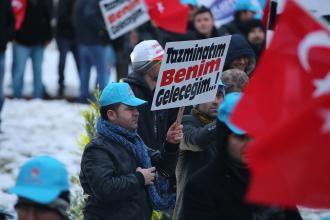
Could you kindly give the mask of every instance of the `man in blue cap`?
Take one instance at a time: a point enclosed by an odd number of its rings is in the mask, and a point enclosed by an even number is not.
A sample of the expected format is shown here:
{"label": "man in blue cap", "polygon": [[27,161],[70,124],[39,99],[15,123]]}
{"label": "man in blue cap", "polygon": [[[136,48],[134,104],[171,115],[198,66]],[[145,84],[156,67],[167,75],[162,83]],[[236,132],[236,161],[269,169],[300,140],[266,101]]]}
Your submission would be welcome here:
{"label": "man in blue cap", "polygon": [[18,200],[15,206],[18,216],[18,220],[66,220],[68,217],[66,212],[70,205],[68,174],[63,164],[54,158],[47,156],[39,156],[30,160],[21,167],[15,186],[9,190],[10,192],[15,194],[18,196]]}
{"label": "man in blue cap", "polygon": [[232,220],[302,220],[296,208],[291,210],[274,207],[267,207],[259,205],[246,203],[245,197],[250,179],[250,174],[246,164],[244,152],[247,145],[252,139],[245,131],[241,129],[231,122],[231,115],[241,98],[242,93],[238,92],[232,92],[225,95],[223,102],[218,107],[217,128],[217,145],[218,153],[216,158],[207,166],[194,175],[188,182],[184,193],[183,204],[183,217],[179,220],[203,220],[201,219],[215,220],[221,219]]}
{"label": "man in blue cap", "polygon": [[97,121],[96,128],[97,132],[93,138],[88,144],[85,149],[82,157],[80,179],[86,198],[86,205],[84,211],[84,219],[89,220],[89,219],[148,220],[151,218],[151,209],[164,210],[174,206],[175,200],[175,195],[167,193],[167,189],[168,183],[165,178],[174,172],[178,145],[182,136],[182,126],[174,124],[170,127],[167,133],[167,139],[162,152],[150,149],[146,146],[137,132],[139,114],[138,107],[147,102],[136,97],[127,83],[110,83],[104,89],[99,100],[101,117]]}

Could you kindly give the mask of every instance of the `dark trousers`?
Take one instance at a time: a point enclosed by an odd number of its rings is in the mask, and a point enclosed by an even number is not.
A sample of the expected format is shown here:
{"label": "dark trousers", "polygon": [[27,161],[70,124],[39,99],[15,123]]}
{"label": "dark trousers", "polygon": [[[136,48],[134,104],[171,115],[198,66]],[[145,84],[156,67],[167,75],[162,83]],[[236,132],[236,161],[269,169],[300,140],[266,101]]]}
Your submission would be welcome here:
{"label": "dark trousers", "polygon": [[66,58],[67,53],[71,51],[75,60],[75,61],[77,68],[77,73],[79,73],[79,64],[78,51],[78,47],[74,41],[73,39],[65,38],[61,37],[57,37],[56,40],[59,52],[59,56],[58,73],[59,76],[58,81],[59,86],[64,86],[64,72],[65,68]]}

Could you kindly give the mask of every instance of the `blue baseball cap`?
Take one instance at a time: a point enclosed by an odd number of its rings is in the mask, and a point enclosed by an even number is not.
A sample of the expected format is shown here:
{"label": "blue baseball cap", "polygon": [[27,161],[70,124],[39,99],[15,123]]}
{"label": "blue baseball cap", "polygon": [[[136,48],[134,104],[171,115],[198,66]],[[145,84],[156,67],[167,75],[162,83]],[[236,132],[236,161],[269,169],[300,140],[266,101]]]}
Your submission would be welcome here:
{"label": "blue baseball cap", "polygon": [[253,4],[252,4],[250,0],[237,0],[234,9],[236,11],[241,11],[245,10],[255,12],[255,14],[258,10],[258,8]]}
{"label": "blue baseball cap", "polygon": [[39,156],[30,160],[24,164],[21,168],[18,176],[16,181],[16,185],[10,189],[9,188],[9,192],[15,194],[20,197],[28,199],[34,202],[46,205],[52,202],[57,199],[62,192],[69,191],[69,185],[68,174],[63,164],[54,158],[49,156]]}
{"label": "blue baseball cap", "polygon": [[121,82],[119,83],[109,83],[103,90],[100,97],[99,102],[101,106],[105,106],[118,103],[122,103],[131,106],[136,107],[146,103],[146,101],[135,97],[135,96],[132,90],[128,84],[128,83]]}
{"label": "blue baseball cap", "polygon": [[243,135],[247,133],[237,127],[230,121],[230,117],[234,109],[239,101],[241,97],[242,93],[238,92],[232,92],[234,93],[230,93],[226,94],[223,100],[219,106],[218,109],[218,120],[224,122],[232,132],[238,135]]}

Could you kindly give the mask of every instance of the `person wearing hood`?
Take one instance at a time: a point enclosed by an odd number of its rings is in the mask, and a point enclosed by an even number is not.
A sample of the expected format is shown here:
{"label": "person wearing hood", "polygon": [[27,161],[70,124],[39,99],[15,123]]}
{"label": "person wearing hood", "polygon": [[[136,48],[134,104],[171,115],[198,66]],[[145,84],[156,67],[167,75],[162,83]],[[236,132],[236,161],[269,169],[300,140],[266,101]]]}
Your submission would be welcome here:
{"label": "person wearing hood", "polygon": [[161,64],[161,61],[164,51],[160,44],[155,40],[145,40],[135,46],[130,56],[132,64],[133,72],[128,75],[123,81],[129,84],[136,97],[147,101],[147,104],[140,107],[140,115],[138,123],[138,133],[148,147],[155,149],[162,145],[166,138],[165,136],[168,123],[168,113],[166,110],[154,111],[150,111],[152,103],[154,90],[156,86],[158,76]]}
{"label": "person wearing hood", "polygon": [[253,50],[249,44],[243,36],[238,34],[235,34],[231,36],[231,41],[229,46],[227,55],[224,66],[224,71],[230,69],[235,68],[241,70],[245,72],[251,77],[251,74],[255,67],[256,63],[255,58],[255,54]]}
{"label": "person wearing hood", "polygon": [[250,179],[250,175],[244,156],[244,150],[246,146],[252,139],[248,134],[231,123],[230,118],[231,114],[242,96],[241,92],[233,92],[226,95],[218,109],[217,128],[217,139],[218,155],[208,166],[198,172],[188,181],[184,195],[183,212],[185,220],[201,220],[205,219],[212,220],[221,220],[219,219],[229,220],[303,220],[302,219],[297,209],[291,209],[291,210],[274,207],[269,207],[246,203],[245,197]]}
{"label": "person wearing hood", "polygon": [[253,19],[247,23],[246,26],[247,27],[246,29],[245,36],[256,55],[256,61],[258,61],[260,57],[260,56],[263,51],[265,47],[265,30],[261,20],[257,19]]}
{"label": "person wearing hood", "polygon": [[256,6],[252,4],[251,0],[237,0],[234,7],[234,20],[225,24],[220,27],[218,31],[219,31],[220,36],[236,34],[240,34],[244,35],[246,26],[246,22],[247,22],[254,18],[256,13],[258,10]]}
{"label": "person wearing hood", "polygon": [[210,9],[203,6],[199,8],[198,8],[194,15],[193,20],[194,27],[196,32],[196,34],[195,38],[198,39],[204,39],[208,38],[217,37],[219,36],[219,34],[215,26],[214,22],[214,18],[212,13]]}

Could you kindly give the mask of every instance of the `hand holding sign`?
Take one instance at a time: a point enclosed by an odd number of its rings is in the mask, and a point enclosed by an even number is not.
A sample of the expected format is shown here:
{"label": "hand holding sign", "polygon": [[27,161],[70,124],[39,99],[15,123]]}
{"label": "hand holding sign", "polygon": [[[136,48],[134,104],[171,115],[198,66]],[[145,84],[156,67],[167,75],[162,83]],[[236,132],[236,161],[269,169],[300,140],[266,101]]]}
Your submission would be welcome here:
{"label": "hand holding sign", "polygon": [[167,135],[167,139],[166,137],[167,142],[171,143],[172,144],[176,144],[180,143],[181,140],[183,136],[183,125],[179,124],[178,125],[175,121],[170,127],[168,130]]}

